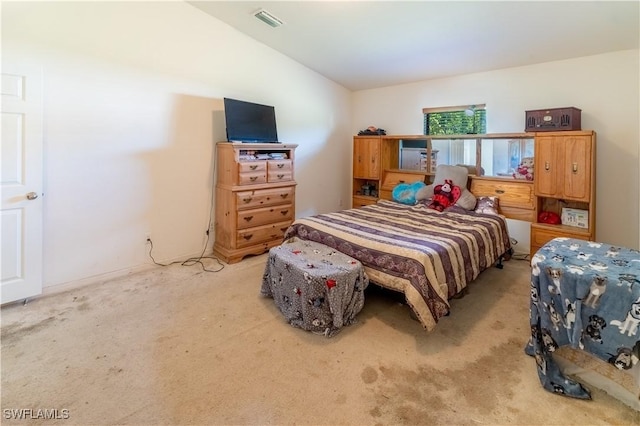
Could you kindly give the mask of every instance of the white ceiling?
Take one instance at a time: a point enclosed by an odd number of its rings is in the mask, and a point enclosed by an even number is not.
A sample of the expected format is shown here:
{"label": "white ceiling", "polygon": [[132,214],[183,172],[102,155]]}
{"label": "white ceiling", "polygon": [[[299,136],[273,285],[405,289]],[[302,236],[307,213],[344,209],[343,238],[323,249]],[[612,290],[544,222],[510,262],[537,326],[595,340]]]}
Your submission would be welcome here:
{"label": "white ceiling", "polygon": [[[613,51],[639,48],[640,32],[639,28],[640,14],[638,1],[570,1],[564,2],[550,1],[309,1],[188,1],[192,5],[351,90],[368,89],[443,77],[533,64],[604,53]],[[281,27],[273,28],[254,17],[253,13],[262,7],[286,23]]]}

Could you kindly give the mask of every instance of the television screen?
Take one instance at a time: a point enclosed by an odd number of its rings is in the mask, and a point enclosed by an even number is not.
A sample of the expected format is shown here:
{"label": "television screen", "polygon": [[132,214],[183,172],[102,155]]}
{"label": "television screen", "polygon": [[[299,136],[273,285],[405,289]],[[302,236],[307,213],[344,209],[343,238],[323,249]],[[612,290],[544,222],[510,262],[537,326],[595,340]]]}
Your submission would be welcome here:
{"label": "television screen", "polygon": [[243,101],[228,98],[224,98],[224,104],[227,140],[231,142],[237,142],[278,143],[275,114],[275,107]]}

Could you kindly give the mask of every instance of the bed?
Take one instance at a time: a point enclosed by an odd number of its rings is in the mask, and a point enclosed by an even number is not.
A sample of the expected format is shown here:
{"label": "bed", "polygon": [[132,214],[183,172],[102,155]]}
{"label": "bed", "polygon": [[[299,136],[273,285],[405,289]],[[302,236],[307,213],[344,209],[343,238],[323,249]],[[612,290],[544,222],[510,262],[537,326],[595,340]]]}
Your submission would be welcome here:
{"label": "bed", "polygon": [[318,242],[354,258],[361,262],[369,279],[380,286],[404,293],[405,298],[426,330],[431,331],[440,319],[450,312],[450,299],[464,292],[468,284],[484,270],[501,261],[504,256],[512,252],[505,219],[501,215],[478,213],[454,206],[442,212],[428,208],[425,204],[408,205],[388,200],[380,200],[374,205],[297,219],[285,232],[285,241],[295,238]]}

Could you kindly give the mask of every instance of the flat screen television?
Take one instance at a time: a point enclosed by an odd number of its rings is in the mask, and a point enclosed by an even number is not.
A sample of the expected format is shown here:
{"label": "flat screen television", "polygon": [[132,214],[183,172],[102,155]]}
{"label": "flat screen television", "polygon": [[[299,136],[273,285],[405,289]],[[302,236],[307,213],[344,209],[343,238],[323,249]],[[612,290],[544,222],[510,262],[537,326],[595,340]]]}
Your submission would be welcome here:
{"label": "flat screen television", "polygon": [[275,113],[275,107],[228,98],[224,98],[224,105],[227,141],[231,142],[256,143],[278,143]]}

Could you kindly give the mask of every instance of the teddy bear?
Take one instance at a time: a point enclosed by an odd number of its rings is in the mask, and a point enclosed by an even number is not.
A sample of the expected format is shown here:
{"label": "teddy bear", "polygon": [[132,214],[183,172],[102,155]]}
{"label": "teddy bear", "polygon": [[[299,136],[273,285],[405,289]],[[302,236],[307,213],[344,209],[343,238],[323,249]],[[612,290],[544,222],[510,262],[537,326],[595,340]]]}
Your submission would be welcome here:
{"label": "teddy bear", "polygon": [[455,204],[460,195],[460,188],[454,185],[451,179],[445,179],[445,183],[434,186],[434,194],[428,207],[437,210],[441,212],[445,209]]}
{"label": "teddy bear", "polygon": [[531,181],[533,180],[534,166],[534,157],[523,157],[520,164],[518,165],[517,170],[513,174],[513,178],[518,179]]}

